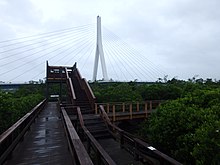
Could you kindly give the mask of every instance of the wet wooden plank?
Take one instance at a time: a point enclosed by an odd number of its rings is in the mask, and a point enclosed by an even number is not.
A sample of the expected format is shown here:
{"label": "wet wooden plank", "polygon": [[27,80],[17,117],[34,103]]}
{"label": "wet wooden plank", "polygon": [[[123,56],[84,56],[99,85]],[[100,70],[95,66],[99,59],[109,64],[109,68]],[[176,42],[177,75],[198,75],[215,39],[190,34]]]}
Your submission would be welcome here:
{"label": "wet wooden plank", "polygon": [[39,115],[35,122],[31,126],[30,131],[26,135],[21,143],[15,149],[12,154],[12,159],[7,161],[6,164],[16,164],[20,165],[37,164],[54,164],[52,165],[63,164],[68,165],[72,164],[71,156],[69,152],[65,134],[59,112],[58,113],[57,107],[55,102],[50,102],[46,107]]}

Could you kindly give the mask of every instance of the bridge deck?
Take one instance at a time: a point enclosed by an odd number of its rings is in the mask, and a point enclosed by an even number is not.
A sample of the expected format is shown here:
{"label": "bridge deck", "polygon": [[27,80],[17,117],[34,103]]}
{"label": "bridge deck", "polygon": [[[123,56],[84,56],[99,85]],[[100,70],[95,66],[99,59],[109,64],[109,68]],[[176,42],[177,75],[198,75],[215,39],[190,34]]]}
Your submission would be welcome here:
{"label": "bridge deck", "polygon": [[72,163],[70,154],[68,150],[68,146],[64,131],[58,110],[55,102],[49,102],[44,110],[40,114],[36,121],[32,125],[30,131],[26,135],[21,143],[17,147],[13,152],[11,160],[7,161],[6,164],[28,165],[31,164],[45,164],[49,165],[52,164],[54,165],[59,164],[63,164],[67,165]]}

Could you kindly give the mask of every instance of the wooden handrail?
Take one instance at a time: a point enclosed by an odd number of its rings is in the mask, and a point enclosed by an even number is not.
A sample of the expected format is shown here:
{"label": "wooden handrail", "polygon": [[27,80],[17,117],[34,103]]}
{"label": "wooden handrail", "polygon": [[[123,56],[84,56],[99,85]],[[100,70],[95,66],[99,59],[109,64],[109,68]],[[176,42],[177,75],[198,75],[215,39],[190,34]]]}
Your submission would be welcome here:
{"label": "wooden handrail", "polygon": [[[95,103],[95,114],[97,114],[101,111],[98,111],[98,107],[101,105],[107,109],[107,113],[109,114],[109,113],[111,114],[111,118],[113,122],[122,119],[122,120],[126,119],[130,119],[137,118],[137,116],[144,118],[148,116],[148,114],[153,112],[154,109],[155,111],[157,107],[160,106],[161,102],[157,100],[157,101],[138,102],[134,103],[136,102],[130,103],[132,102],[127,102],[117,103],[119,102],[111,103],[102,103],[104,104],[99,103]],[[127,115],[127,116],[125,119],[124,117],[120,118],[120,116],[123,116],[123,113]],[[121,113],[118,113],[119,112]]]}
{"label": "wooden handrail", "polygon": [[84,125],[83,117],[81,113],[80,107],[77,107],[77,112],[78,118],[80,122],[80,125],[83,131],[87,138],[86,138],[90,144],[88,145],[91,145],[98,156],[99,157],[98,160],[97,164],[98,164],[102,163],[98,161],[102,161],[105,164],[112,165],[116,165],[116,164],[112,159],[106,152],[102,147],[92,135],[89,131]]}
{"label": "wooden handrail", "polygon": [[93,165],[92,161],[89,156],[84,147],[84,146],[81,141],[74,127],[73,126],[71,121],[67,113],[63,107],[61,107],[62,115],[64,121],[65,129],[68,139],[69,149],[70,149],[74,164],[78,165]]}
{"label": "wooden handrail", "polygon": [[[110,102],[104,103],[98,102],[95,104],[102,105],[108,104],[111,105],[120,105],[124,104],[129,105],[127,104],[136,103],[134,102],[129,101],[125,102]],[[151,103],[161,103],[165,101],[166,100],[148,100],[144,101],[135,101],[138,102],[141,104],[153,102]]]}
{"label": "wooden handrail", "polygon": [[[68,74],[67,68],[65,68],[66,77],[67,85],[70,89],[70,91],[73,101],[76,100],[76,97],[72,83],[72,81]],[[73,103],[73,102],[72,101],[72,103]]]}
{"label": "wooden handrail", "polygon": [[170,163],[173,164],[177,165],[181,165],[181,163],[180,163],[174,159],[166,155],[158,150],[151,146],[147,143],[137,138],[134,138],[135,142],[142,147],[146,147],[144,148],[149,150],[147,151],[150,151],[154,153],[158,156],[163,160],[165,160]]}
{"label": "wooden handrail", "polygon": [[75,101],[76,98],[73,86],[72,81],[69,77],[68,79],[70,88],[73,100],[74,99]]}
{"label": "wooden handrail", "polygon": [[72,71],[72,76],[74,76],[74,79],[78,82],[79,86],[80,89],[84,91],[88,99],[90,105],[92,109],[93,110],[94,110],[94,106],[95,100],[96,99],[90,87],[85,78],[82,78],[82,77],[78,69],[77,68],[73,68]]}
{"label": "wooden handrail", "polygon": [[105,122],[106,120],[109,125],[111,123],[109,118],[106,112],[105,111],[103,106],[101,105],[100,104],[100,108],[101,114],[100,112],[101,115]]}
{"label": "wooden handrail", "polygon": [[121,147],[130,146],[130,148],[128,147],[124,149],[126,149],[130,152],[136,157],[141,157],[145,159],[147,159],[148,158],[144,155],[148,154],[141,149],[141,148],[145,148],[144,149],[149,151],[153,153],[151,154],[154,154],[156,158],[160,159],[159,161],[167,162],[174,165],[178,165],[182,164],[172,158],[157,150],[145,142],[137,138],[133,135],[123,130],[111,123],[110,119],[109,118],[102,105],[100,105],[100,114],[102,118],[111,132],[115,139],[119,140]]}
{"label": "wooden handrail", "polygon": [[23,137],[24,135],[27,131],[32,123],[35,119],[39,113],[44,107],[47,101],[45,98],[43,101],[42,101],[30,111],[30,112],[23,116],[23,117],[10,127],[10,128],[0,135],[0,164],[4,164],[3,163],[7,158],[13,150],[15,147]]}
{"label": "wooden handrail", "polygon": [[85,88],[88,88],[85,90],[88,90],[90,94],[93,99],[97,99],[96,98],[91,88],[85,78],[83,78],[83,80],[85,84]]}
{"label": "wooden handrail", "polygon": [[76,72],[78,77],[80,78],[78,79],[82,79],[82,77],[78,69],[79,68],[76,68]]}
{"label": "wooden handrail", "polygon": [[81,127],[84,127],[84,123],[83,118],[81,112],[80,107],[77,107],[77,112],[80,123]]}

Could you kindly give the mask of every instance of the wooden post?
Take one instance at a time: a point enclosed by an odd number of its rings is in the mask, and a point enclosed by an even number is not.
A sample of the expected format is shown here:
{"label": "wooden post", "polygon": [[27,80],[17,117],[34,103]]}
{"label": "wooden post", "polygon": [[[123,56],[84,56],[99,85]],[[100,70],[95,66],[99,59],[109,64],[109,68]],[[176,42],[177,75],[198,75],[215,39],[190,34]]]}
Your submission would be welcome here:
{"label": "wooden post", "polygon": [[98,114],[98,110],[97,103],[95,103],[95,114]]}
{"label": "wooden post", "polygon": [[150,111],[152,111],[152,101],[150,101]]}
{"label": "wooden post", "polygon": [[47,80],[46,83],[46,98],[49,99],[49,84]]}
{"label": "wooden post", "polygon": [[139,112],[139,102],[137,102],[137,110],[135,111]]}
{"label": "wooden post", "polygon": [[147,115],[148,105],[146,101],[145,103],[145,109],[146,119],[148,115],[148,113]]}
{"label": "wooden post", "polygon": [[132,104],[131,102],[129,107],[130,115],[130,119],[132,119]]}
{"label": "wooden post", "polygon": [[107,113],[109,113],[109,103],[107,103]]}
{"label": "wooden post", "polygon": [[116,121],[115,110],[115,105],[113,105],[113,122]]}
{"label": "wooden post", "polygon": [[125,102],[124,104],[123,102],[122,107],[123,112],[125,112]]}

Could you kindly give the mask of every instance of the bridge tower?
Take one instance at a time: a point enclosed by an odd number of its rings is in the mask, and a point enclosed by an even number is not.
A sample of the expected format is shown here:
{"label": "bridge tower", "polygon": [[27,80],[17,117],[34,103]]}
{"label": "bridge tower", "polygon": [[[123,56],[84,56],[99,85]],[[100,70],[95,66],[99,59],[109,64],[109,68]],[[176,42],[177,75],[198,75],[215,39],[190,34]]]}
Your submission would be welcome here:
{"label": "bridge tower", "polygon": [[105,61],[103,47],[102,43],[101,26],[101,17],[99,16],[97,16],[97,38],[96,47],[95,60],[94,64],[93,77],[92,82],[96,81],[97,75],[98,66],[99,56],[100,56],[102,71],[104,81],[109,81],[108,77],[107,72]]}

